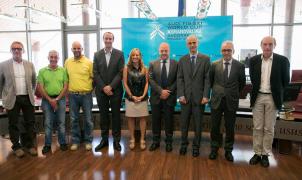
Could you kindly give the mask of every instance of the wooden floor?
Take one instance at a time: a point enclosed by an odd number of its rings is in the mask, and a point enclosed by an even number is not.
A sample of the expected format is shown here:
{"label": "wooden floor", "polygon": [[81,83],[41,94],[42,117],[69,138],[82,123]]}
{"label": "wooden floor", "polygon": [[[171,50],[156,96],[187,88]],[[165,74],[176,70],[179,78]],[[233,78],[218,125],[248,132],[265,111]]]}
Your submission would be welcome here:
{"label": "wooden floor", "polygon": [[[248,164],[249,159],[253,156],[252,147],[252,140],[250,136],[237,135],[233,153],[235,161],[234,164],[225,160],[223,150],[220,150],[218,159],[214,161],[208,159],[209,150],[209,134],[204,132],[201,148],[201,155],[197,158],[192,158],[191,146],[189,146],[187,156],[179,156],[178,151],[179,151],[180,137],[179,132],[176,132],[173,145],[173,150],[170,154],[165,152],[165,144],[162,142],[160,150],[156,150],[155,152],[141,151],[138,144],[134,151],[130,151],[127,144],[129,137],[126,130],[122,132],[123,136],[121,141],[122,147],[122,152],[113,151],[112,142],[110,138],[110,147],[100,152],[86,152],[83,145],[76,153],[69,150],[64,152],[60,151],[56,143],[56,137],[53,138],[52,152],[44,156],[41,152],[44,140],[44,135],[38,135],[38,157],[32,157],[27,154],[24,158],[19,159],[13,155],[10,148],[11,144],[8,139],[0,138],[0,179],[6,180],[11,179],[32,179],[46,180],[51,179],[62,180],[71,179],[69,180],[79,179],[156,179],[178,179],[182,180],[193,179],[254,179],[258,180],[263,179],[267,179],[274,180],[278,179],[291,180],[302,179],[302,165],[301,150],[301,145],[295,145],[293,151],[290,155],[284,155],[277,153],[275,149],[274,155],[269,157],[271,165],[269,168],[264,168],[259,165],[253,166]],[[101,131],[94,131],[94,135],[93,148],[100,142],[99,135]],[[147,144],[149,148],[151,140],[151,134],[147,131]],[[191,143],[193,134],[189,134]]]}

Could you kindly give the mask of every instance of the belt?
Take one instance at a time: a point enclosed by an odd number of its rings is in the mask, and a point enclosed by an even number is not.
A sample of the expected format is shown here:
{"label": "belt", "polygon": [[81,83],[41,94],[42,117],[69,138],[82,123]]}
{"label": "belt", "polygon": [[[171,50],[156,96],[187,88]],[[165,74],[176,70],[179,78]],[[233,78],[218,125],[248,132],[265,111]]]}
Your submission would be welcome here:
{"label": "belt", "polygon": [[83,95],[91,93],[91,91],[69,91],[70,94],[74,94]]}
{"label": "belt", "polygon": [[260,91],[257,93],[263,94],[267,94],[268,95],[273,93],[260,92]]}

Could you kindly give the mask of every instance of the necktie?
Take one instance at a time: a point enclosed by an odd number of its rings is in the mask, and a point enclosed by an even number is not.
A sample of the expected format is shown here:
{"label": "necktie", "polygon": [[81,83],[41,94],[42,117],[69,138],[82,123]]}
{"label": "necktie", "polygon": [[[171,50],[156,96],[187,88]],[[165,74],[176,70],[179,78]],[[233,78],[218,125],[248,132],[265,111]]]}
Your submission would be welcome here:
{"label": "necktie", "polygon": [[228,68],[229,62],[225,62],[224,65],[225,63],[224,76],[224,81],[226,82],[228,79],[228,70],[229,66]]}
{"label": "necktie", "polygon": [[164,60],[162,61],[163,65],[162,63],[161,79],[161,84],[162,88],[165,88],[163,89],[167,88],[168,81],[167,74],[166,64],[166,60]]}
{"label": "necktie", "polygon": [[195,56],[191,56],[191,66],[192,74],[193,74],[195,66]]}

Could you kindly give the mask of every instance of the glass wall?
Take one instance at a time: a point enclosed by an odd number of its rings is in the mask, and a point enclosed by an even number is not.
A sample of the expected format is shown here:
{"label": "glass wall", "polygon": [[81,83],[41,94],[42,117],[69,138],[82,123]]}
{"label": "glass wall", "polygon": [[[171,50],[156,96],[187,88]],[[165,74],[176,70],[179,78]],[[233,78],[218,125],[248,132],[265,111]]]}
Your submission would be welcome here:
{"label": "glass wall", "polygon": [[[77,40],[83,43],[85,56],[86,54],[92,60],[94,52],[103,47],[102,34],[107,31],[113,32],[115,36],[114,47],[121,49],[121,18],[139,17],[144,18],[144,14],[138,11],[133,0],[126,0],[59,0],[4,0],[0,2],[0,39],[1,43],[0,50],[0,62],[5,60],[11,57],[9,46],[13,40],[18,40],[24,43],[25,49],[24,58],[33,61],[37,69],[39,69],[47,64],[47,54],[49,50],[54,49],[60,52],[61,57],[60,64],[63,65],[64,58],[72,55],[70,48],[73,41]],[[299,35],[302,29],[302,0],[211,0],[208,15],[232,15],[234,20],[233,31],[233,38],[235,46],[235,57],[241,60],[240,54],[243,49],[254,49],[261,54],[260,43],[262,36],[272,35],[276,38],[277,44],[275,52],[286,55],[290,59],[292,68],[302,68],[299,55],[299,43],[302,39]],[[159,17],[173,17],[177,16],[178,8],[178,0],[146,0],[153,12]],[[186,16],[195,16],[197,11],[198,0],[186,0]]]}

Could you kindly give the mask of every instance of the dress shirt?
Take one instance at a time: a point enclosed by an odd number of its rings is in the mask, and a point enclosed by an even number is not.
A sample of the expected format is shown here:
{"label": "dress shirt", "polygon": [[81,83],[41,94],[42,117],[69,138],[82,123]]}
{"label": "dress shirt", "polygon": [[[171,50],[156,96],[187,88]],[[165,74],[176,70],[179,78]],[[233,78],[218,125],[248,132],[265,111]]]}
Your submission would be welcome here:
{"label": "dress shirt", "polygon": [[[167,74],[167,78],[169,73],[170,60],[171,59],[166,59],[166,63],[165,63]],[[160,63],[161,69],[162,71],[163,61],[164,60],[160,60]]]}
{"label": "dress shirt", "polygon": [[223,59],[223,71],[225,68],[225,63],[229,62],[227,63],[229,63],[228,66],[228,78],[229,76],[231,71],[232,63],[232,59],[228,61],[227,61]]}
{"label": "dress shirt", "polygon": [[271,93],[271,89],[270,80],[271,71],[273,59],[273,53],[269,58],[265,60],[262,54],[261,59],[262,59],[261,72],[261,82],[259,91],[263,93]]}
{"label": "dress shirt", "polygon": [[111,49],[108,51],[106,51],[105,47],[104,49],[106,60],[107,68],[109,65],[109,64],[112,52],[112,49]]}
{"label": "dress shirt", "polygon": [[15,80],[16,91],[16,95],[24,95],[28,94],[26,86],[25,73],[25,71],[23,61],[20,62],[20,63],[13,60],[13,65]]}

